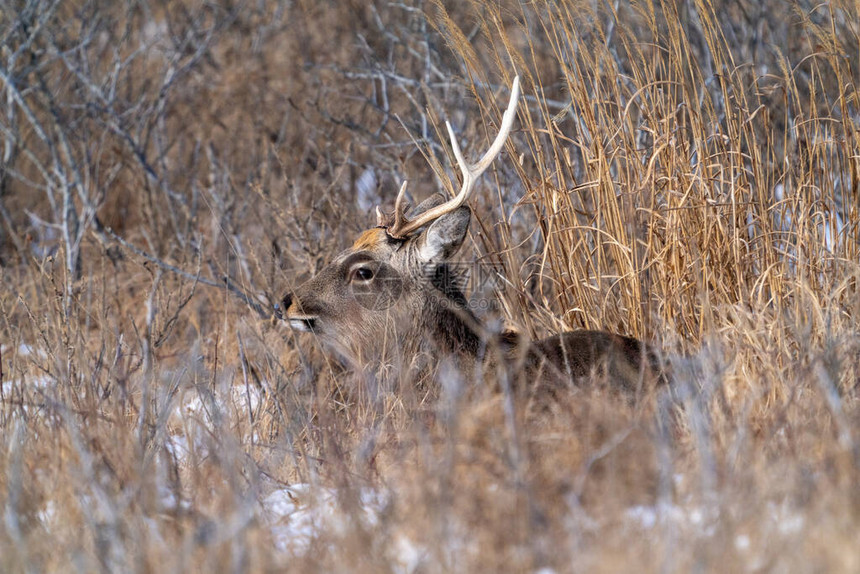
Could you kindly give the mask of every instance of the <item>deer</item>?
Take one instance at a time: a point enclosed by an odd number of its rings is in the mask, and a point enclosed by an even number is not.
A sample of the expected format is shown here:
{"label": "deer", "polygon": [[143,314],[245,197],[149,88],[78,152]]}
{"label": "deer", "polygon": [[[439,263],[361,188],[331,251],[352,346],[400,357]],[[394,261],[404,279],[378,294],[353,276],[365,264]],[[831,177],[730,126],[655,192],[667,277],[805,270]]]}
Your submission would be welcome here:
{"label": "deer", "polygon": [[376,208],[377,225],[360,233],[352,246],[338,255],[312,278],[285,295],[275,307],[275,317],[287,323],[293,331],[313,333],[327,347],[354,364],[380,365],[395,355],[410,362],[411,368],[421,369],[447,360],[465,378],[479,372],[489,377],[514,373],[528,387],[558,388],[578,384],[597,375],[624,392],[642,388],[643,383],[661,378],[653,352],[637,339],[600,330],[575,330],[532,341],[516,331],[495,332],[483,325],[469,308],[458,281],[452,280],[451,258],[459,251],[467,235],[472,213],[467,203],[475,188],[475,183],[499,155],[514,125],[520,92],[518,75],[512,83],[510,100],[495,139],[476,164],[466,162],[450,122],[445,123],[462,179],[459,193],[447,200],[438,193],[408,211],[405,200],[407,181],[402,182],[391,214]]}

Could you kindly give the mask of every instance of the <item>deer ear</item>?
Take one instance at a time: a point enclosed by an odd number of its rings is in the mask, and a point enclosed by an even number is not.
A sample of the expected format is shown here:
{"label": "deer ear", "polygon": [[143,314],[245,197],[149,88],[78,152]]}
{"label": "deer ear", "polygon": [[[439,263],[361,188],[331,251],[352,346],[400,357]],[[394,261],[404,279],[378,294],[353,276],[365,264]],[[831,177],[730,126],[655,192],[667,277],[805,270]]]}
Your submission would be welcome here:
{"label": "deer ear", "polygon": [[442,194],[437,192],[413,208],[407,215],[411,218],[415,218],[426,211],[444,203],[446,199]]}
{"label": "deer ear", "polygon": [[462,244],[467,233],[471,217],[471,211],[469,207],[463,206],[433,221],[417,240],[419,258],[426,262],[440,262],[448,259],[455,254]]}

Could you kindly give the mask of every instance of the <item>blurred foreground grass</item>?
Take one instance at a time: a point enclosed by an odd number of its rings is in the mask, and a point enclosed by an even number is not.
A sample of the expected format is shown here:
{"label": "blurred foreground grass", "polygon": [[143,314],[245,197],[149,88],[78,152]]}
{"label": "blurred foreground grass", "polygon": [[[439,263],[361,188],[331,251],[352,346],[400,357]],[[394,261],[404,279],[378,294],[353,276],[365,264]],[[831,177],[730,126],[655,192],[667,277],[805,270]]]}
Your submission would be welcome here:
{"label": "blurred foreground grass", "polygon": [[[3,169],[0,173],[0,438],[0,571],[238,571],[356,572],[717,571],[856,572],[860,567],[858,436],[858,219],[860,15],[856,3],[662,1],[620,2],[129,2],[28,0],[0,5]],[[463,256],[501,272],[503,289],[471,295],[493,299],[485,316],[537,336],[578,327],[604,328],[653,341],[676,376],[677,402],[659,394],[634,407],[584,389],[535,421],[510,413],[503,396],[447,396],[444,378],[388,384],[342,368],[307,337],[298,337],[264,319],[274,302],[372,224],[372,206],[391,202],[402,178],[416,200],[450,184],[453,162],[440,123],[450,118],[468,154],[485,148],[514,73],[521,74],[525,94],[515,135],[473,206],[479,218]]]}

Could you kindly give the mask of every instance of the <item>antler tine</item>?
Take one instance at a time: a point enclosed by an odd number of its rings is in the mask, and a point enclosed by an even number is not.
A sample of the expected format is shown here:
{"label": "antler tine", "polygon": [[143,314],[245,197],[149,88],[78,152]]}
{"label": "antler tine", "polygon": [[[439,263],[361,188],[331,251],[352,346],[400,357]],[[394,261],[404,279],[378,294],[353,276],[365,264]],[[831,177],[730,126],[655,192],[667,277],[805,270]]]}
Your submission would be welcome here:
{"label": "antler tine", "polygon": [[399,191],[395,202],[394,221],[392,227],[397,230],[407,222],[405,214],[405,206],[404,202],[407,185],[407,180],[404,180]]}
{"label": "antler tine", "polygon": [[402,225],[405,220],[405,194],[408,182],[404,180],[398,193],[395,204],[395,210],[393,214],[387,214],[383,212],[380,206],[376,206],[376,213],[377,227],[388,229]]}
{"label": "antler tine", "polygon": [[413,220],[407,220],[401,209],[402,197],[405,193],[406,181],[402,186],[395,205],[395,221],[393,225],[388,227],[387,231],[390,236],[396,238],[404,238],[414,231],[442,216],[453,211],[463,205],[469,198],[477,180],[500,153],[509,135],[514,123],[520,91],[519,84],[519,77],[516,75],[512,84],[510,101],[503,116],[499,132],[495,139],[489,148],[476,164],[469,165],[462,153],[450,123],[446,121],[446,126],[449,133],[453,152],[462,173],[463,181],[459,193],[452,199],[419,215]]}

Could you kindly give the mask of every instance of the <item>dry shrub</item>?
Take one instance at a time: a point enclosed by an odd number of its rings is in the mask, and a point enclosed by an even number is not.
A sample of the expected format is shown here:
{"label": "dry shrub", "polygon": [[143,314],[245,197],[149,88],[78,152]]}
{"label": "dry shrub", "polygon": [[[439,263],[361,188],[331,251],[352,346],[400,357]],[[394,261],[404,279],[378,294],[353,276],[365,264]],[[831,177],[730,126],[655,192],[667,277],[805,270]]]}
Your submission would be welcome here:
{"label": "dry shrub", "polygon": [[[3,166],[0,172],[0,437],[0,568],[4,571],[538,571],[857,571],[858,481],[858,204],[860,16],[854,3],[675,1],[614,2],[302,2],[216,3],[176,0],[151,3],[29,0],[0,6]],[[517,130],[475,202],[471,241],[463,253],[503,279],[474,287],[474,299],[493,299],[482,318],[538,336],[578,327],[605,328],[650,340],[673,375],[673,385],[632,403],[595,384],[537,410],[443,369],[416,379],[346,368],[308,336],[291,333],[267,318],[271,305],[372,223],[370,207],[390,203],[402,178],[415,200],[456,185],[451,154],[439,125],[450,118],[469,155],[481,150],[493,132],[514,73],[524,82]]]}

